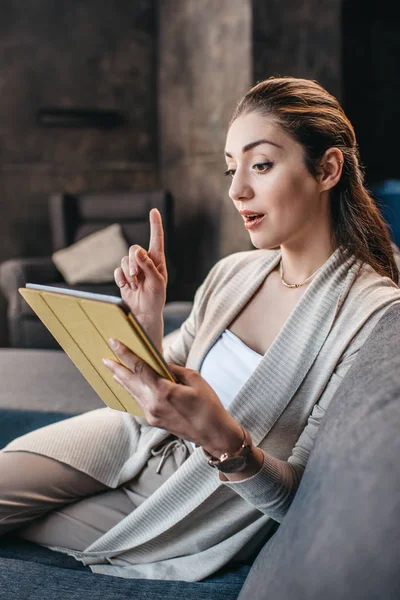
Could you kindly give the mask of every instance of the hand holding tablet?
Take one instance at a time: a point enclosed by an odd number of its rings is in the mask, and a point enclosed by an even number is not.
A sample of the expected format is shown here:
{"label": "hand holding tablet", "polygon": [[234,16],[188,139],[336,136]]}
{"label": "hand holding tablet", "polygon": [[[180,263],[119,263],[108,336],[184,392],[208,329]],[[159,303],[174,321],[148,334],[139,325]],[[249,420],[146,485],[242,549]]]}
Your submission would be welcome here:
{"label": "hand holding tablet", "polygon": [[25,287],[18,290],[100,397],[111,408],[132,413],[143,417],[143,412],[135,399],[114,380],[112,374],[102,362],[103,358],[108,357],[116,361],[120,359],[110,350],[109,339],[114,338],[120,341],[136,355],[152,367],[159,375],[172,381],[177,381],[158,349],[129,309],[124,301],[117,297],[28,283]]}

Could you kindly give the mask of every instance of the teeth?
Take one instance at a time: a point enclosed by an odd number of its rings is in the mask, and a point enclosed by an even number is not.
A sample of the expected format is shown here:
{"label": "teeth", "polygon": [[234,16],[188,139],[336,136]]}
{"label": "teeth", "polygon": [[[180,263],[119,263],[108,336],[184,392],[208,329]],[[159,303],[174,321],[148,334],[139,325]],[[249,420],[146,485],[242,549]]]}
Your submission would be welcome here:
{"label": "teeth", "polygon": [[260,214],[257,214],[253,215],[247,215],[246,218],[249,219],[253,220],[257,218],[263,216]]}

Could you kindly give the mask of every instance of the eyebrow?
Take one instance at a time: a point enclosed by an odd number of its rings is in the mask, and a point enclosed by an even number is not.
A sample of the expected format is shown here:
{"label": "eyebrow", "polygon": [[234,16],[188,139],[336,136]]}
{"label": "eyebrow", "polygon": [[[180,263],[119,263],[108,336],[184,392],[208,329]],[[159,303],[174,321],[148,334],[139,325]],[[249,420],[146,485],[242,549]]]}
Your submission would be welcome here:
{"label": "eyebrow", "polygon": [[[282,149],[282,146],[276,143],[269,140],[264,139],[260,139],[245,145],[242,149],[242,153],[245,153],[260,145],[265,144],[269,144],[281,149]],[[231,154],[229,152],[225,151],[225,155],[231,158],[233,158]]]}

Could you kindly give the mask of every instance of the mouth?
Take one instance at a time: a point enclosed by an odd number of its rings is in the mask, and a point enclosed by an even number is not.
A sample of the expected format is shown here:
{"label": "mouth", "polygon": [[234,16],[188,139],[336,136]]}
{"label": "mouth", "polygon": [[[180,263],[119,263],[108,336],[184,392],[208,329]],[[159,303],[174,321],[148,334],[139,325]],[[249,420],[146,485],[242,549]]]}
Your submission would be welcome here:
{"label": "mouth", "polygon": [[250,215],[243,215],[244,223],[245,227],[248,229],[252,229],[256,227],[261,223],[265,216],[264,214],[254,214]]}
{"label": "mouth", "polygon": [[244,220],[247,221],[254,221],[255,219],[263,217],[264,215],[260,213],[261,214],[259,214],[253,213],[255,214],[243,215]]}

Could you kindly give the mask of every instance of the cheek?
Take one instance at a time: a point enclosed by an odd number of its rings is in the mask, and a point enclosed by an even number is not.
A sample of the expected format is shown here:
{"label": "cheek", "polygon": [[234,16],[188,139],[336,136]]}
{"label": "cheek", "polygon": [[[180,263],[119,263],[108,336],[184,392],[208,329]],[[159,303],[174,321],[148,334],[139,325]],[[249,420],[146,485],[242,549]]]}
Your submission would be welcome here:
{"label": "cheek", "polygon": [[313,211],[315,192],[315,185],[313,180],[302,173],[297,173],[293,171],[290,174],[286,172],[284,177],[282,176],[271,178],[268,186],[264,186],[265,209],[269,216],[271,226],[276,227],[281,231],[292,230],[293,225],[297,227],[299,223],[309,219],[310,215]]}
{"label": "cheek", "polygon": [[306,209],[308,204],[310,204],[316,196],[317,188],[317,181],[307,172],[293,170],[286,178],[279,181],[279,195],[285,203],[290,203],[294,210],[301,207]]}
{"label": "cheek", "polygon": [[317,182],[310,174],[306,168],[296,162],[292,165],[288,164],[280,165],[276,165],[268,174],[258,177],[254,182],[254,187],[257,196],[261,197],[266,211],[272,216],[275,212],[282,214],[293,215],[303,210],[308,211],[308,205],[315,196],[317,187]]}
{"label": "cheek", "polygon": [[259,191],[264,194],[266,208],[272,211],[276,211],[293,210],[293,205],[296,204],[296,200],[301,192],[302,186],[301,178],[291,173],[283,172],[279,172],[277,168],[276,172],[263,176],[266,178],[260,184]]}
{"label": "cheek", "polygon": [[292,170],[288,179],[288,184],[293,194],[300,196],[306,195],[310,187],[310,178],[309,174],[301,169],[300,171],[296,170]]}

